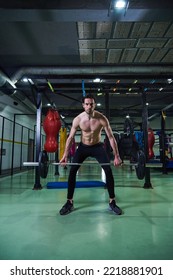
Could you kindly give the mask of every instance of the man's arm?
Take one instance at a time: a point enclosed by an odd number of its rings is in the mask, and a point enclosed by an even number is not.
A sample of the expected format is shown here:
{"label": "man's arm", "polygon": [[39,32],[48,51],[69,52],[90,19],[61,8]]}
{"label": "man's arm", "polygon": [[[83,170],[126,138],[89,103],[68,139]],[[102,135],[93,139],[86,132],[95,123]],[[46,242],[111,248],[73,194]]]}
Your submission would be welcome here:
{"label": "man's arm", "polygon": [[68,159],[69,152],[73,142],[74,137],[76,133],[78,126],[78,117],[76,117],[73,121],[71,131],[70,129],[70,133],[66,141],[65,149],[64,152],[63,156],[60,160],[60,163],[66,163]]}

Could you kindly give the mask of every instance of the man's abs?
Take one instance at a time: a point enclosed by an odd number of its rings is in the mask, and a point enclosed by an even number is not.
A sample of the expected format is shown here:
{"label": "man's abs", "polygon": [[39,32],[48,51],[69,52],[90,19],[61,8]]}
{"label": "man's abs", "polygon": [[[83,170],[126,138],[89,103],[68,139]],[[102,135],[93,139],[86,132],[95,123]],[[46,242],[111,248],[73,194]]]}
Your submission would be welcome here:
{"label": "man's abs", "polygon": [[82,135],[81,142],[86,145],[91,145],[89,146],[94,145],[100,143],[100,136],[96,135],[98,136],[90,134],[85,134],[87,135]]}

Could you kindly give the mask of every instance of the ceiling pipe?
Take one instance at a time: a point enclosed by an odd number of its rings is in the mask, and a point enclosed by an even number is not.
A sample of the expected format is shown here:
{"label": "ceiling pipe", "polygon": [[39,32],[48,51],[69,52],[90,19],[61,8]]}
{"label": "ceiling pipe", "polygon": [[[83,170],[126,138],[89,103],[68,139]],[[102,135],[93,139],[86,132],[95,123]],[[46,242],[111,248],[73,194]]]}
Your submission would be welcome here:
{"label": "ceiling pipe", "polygon": [[170,104],[165,107],[160,111],[159,112],[154,114],[149,117],[148,116],[148,120],[152,120],[157,117],[160,116],[161,112],[162,111],[166,111],[172,108],[173,107],[173,103]]}
{"label": "ceiling pipe", "polygon": [[166,111],[172,108],[173,107],[173,103],[172,103],[168,105],[162,109],[162,111]]}
{"label": "ceiling pipe", "polygon": [[15,85],[22,77],[32,75],[85,75],[89,74],[93,75],[106,74],[129,75],[149,75],[153,76],[160,75],[173,75],[173,66],[64,66],[60,67],[23,67],[18,70],[11,78],[11,80]]}
{"label": "ceiling pipe", "polygon": [[[12,91],[12,94],[11,92],[10,97],[14,100],[23,104],[23,106],[30,110],[30,111],[35,112],[36,110],[36,109],[29,99],[23,94],[18,91],[16,86],[10,78],[4,73],[0,70],[0,87],[2,87],[6,85],[11,87]],[[3,92],[3,87],[0,92],[1,92],[1,95],[5,94],[8,95],[4,90]],[[26,98],[27,100],[27,101],[25,100]]]}
{"label": "ceiling pipe", "polygon": [[8,85],[9,83],[12,88],[16,89],[16,86],[15,85],[10,79],[7,75],[0,70],[0,87],[4,86],[6,83],[7,81]]}

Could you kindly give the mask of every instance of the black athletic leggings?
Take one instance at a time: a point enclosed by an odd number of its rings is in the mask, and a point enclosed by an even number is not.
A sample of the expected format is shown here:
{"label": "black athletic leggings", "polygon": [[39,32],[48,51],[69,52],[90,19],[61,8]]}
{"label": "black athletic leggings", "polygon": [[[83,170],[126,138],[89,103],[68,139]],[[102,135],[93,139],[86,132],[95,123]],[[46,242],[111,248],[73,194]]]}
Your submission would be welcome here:
{"label": "black athletic leggings", "polygon": [[[96,159],[99,163],[103,169],[105,173],[106,179],[106,185],[109,195],[110,199],[115,197],[114,188],[114,180],[111,168],[109,165],[101,165],[103,163],[109,163],[109,160],[103,145],[103,143],[99,143],[91,146],[80,143],[77,149],[73,158],[73,163],[81,163],[88,157],[92,157]],[[73,165],[70,170],[69,174],[68,183],[68,188],[67,199],[72,199],[73,197],[74,192],[76,183],[76,176],[77,172],[80,167],[80,165]]]}

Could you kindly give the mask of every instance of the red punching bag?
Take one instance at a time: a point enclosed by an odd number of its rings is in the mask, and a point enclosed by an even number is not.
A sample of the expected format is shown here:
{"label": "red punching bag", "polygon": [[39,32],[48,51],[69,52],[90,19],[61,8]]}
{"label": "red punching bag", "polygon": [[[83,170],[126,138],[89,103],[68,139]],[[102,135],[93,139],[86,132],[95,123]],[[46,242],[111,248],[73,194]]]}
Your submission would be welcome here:
{"label": "red punching bag", "polygon": [[154,158],[154,154],[153,147],[155,142],[155,138],[153,130],[150,128],[148,128],[148,158],[150,159]]}
{"label": "red punching bag", "polygon": [[61,127],[61,123],[59,113],[56,111],[50,108],[43,122],[43,128],[46,134],[46,141],[44,145],[44,149],[48,152],[52,153],[57,151],[58,147],[57,138],[58,133]]}

